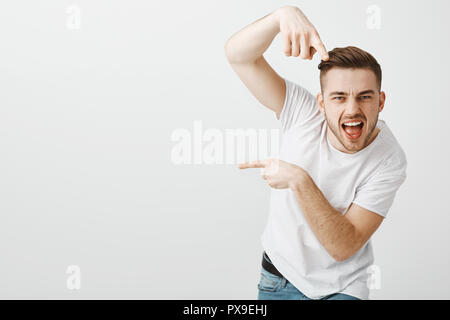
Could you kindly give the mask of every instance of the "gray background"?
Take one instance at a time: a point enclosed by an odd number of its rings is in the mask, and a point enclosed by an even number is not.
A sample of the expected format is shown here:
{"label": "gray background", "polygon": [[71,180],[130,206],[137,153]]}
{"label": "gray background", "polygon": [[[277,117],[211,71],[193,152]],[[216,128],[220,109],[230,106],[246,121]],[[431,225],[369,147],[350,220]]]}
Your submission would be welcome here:
{"label": "gray background", "polygon": [[[192,130],[194,120],[201,120],[205,128],[279,128],[274,114],[259,104],[230,68],[223,52],[225,41],[239,29],[285,4],[298,5],[316,26],[328,50],[338,46],[355,45],[372,53],[381,64],[384,72],[383,87],[387,95],[386,107],[379,117],[386,121],[406,152],[409,163],[407,180],[400,190],[387,218],[373,237],[375,260],[381,271],[381,289],[371,291],[371,299],[450,299],[450,218],[447,200],[449,173],[449,132],[446,126],[449,116],[449,1],[444,1],[256,1],[157,1],[131,0],[27,1],[9,0],[0,4],[0,298],[81,299],[256,299],[262,249],[259,240],[267,219],[270,189],[255,170],[242,172],[233,165],[176,165],[171,162],[172,132],[180,127]],[[265,56],[279,74],[301,84],[314,93],[318,92],[318,56],[311,62],[283,56],[281,39],[278,35]],[[81,267],[81,290],[68,290],[66,269],[70,264]],[[368,5],[381,7],[381,30],[370,30],[366,25]],[[81,29],[75,30],[66,27],[68,5],[77,5],[81,10]]]}

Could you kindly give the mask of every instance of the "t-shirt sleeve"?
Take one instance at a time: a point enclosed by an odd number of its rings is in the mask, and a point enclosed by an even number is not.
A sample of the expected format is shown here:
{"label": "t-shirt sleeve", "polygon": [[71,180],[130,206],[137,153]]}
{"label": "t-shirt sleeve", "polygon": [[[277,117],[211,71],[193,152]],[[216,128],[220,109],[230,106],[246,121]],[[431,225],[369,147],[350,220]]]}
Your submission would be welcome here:
{"label": "t-shirt sleeve", "polygon": [[281,124],[281,128],[284,133],[293,127],[303,125],[320,113],[318,107],[316,98],[306,89],[300,85],[284,78],[286,85],[286,93],[283,107],[279,117]]}
{"label": "t-shirt sleeve", "polygon": [[406,157],[403,151],[396,154],[385,161],[384,163],[366,183],[357,188],[356,194],[353,203],[382,216],[385,218],[389,210],[392,205],[397,191],[406,179],[406,174],[407,162]]}

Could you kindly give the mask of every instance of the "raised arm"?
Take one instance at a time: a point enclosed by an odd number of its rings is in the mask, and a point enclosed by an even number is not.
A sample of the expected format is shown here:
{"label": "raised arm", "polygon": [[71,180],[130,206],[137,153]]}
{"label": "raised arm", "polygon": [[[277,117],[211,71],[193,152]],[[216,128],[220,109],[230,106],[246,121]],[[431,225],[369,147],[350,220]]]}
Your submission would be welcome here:
{"label": "raised arm", "polygon": [[281,32],[283,40],[283,50],[286,56],[292,56],[310,60],[316,52],[320,53],[322,60],[328,60],[328,53],[315,28],[299,8],[292,6],[284,6],[250,24],[230,37],[225,45],[225,53],[232,68],[250,91],[260,103],[274,111],[278,119],[284,104],[286,89],[284,79],[278,75],[272,67],[268,64],[263,55],[277,34]]}

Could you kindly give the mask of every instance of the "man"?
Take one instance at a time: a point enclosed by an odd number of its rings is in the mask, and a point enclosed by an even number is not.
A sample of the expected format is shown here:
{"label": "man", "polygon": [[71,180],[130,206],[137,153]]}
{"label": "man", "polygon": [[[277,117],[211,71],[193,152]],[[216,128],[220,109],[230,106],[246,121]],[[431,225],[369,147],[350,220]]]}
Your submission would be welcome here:
{"label": "man", "polygon": [[[374,261],[370,237],[377,230],[392,204],[396,192],[405,179],[407,162],[405,154],[385,122],[377,117],[384,107],[385,93],[381,91],[381,68],[373,56],[357,47],[336,48],[328,53],[315,28],[299,8],[285,6],[252,23],[231,37],[225,45],[226,55],[233,69],[256,98],[263,104],[275,112],[282,126],[282,142],[278,159],[270,159],[241,164],[239,168],[263,168],[263,177],[272,188],[269,218],[261,239],[264,250],[260,281],[258,285],[258,299],[368,299],[369,293],[367,282],[369,274],[367,269]],[[263,54],[279,31],[283,38],[285,55],[310,60],[317,51],[323,59],[319,65],[321,92],[315,97],[303,87],[279,76],[264,59]]]}

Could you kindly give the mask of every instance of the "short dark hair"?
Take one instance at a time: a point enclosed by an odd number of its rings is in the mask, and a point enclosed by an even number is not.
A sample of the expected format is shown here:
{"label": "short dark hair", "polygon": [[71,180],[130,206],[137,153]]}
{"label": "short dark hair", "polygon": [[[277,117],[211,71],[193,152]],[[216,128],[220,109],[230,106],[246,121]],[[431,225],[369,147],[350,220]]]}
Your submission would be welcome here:
{"label": "short dark hair", "polygon": [[331,68],[336,67],[346,68],[367,69],[372,70],[375,74],[379,90],[381,90],[382,71],[380,66],[376,59],[369,53],[359,48],[352,46],[346,46],[348,47],[336,48],[328,52],[329,57],[329,61],[323,61],[317,66],[320,71],[320,84],[323,91],[323,77]]}

